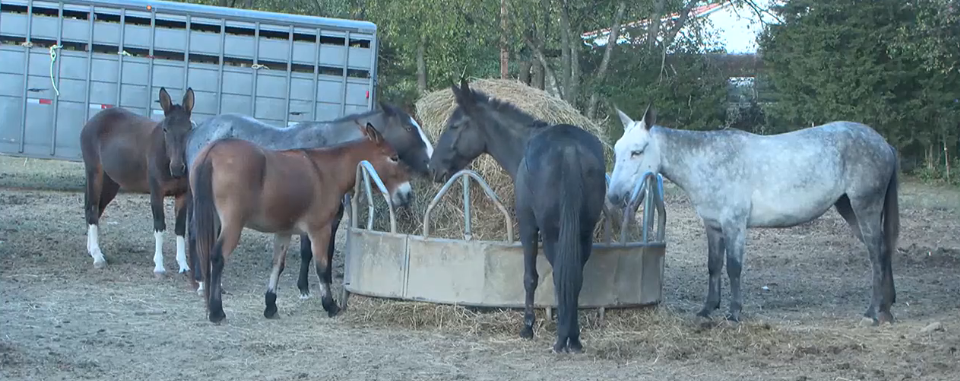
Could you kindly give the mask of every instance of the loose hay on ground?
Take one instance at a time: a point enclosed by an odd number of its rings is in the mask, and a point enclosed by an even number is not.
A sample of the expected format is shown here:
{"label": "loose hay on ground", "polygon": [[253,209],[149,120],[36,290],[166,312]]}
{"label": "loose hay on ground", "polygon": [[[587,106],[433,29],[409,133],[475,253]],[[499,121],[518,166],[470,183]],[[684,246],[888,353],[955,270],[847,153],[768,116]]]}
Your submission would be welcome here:
{"label": "loose hay on ground", "polygon": [[[601,125],[585,117],[564,101],[545,92],[514,80],[478,79],[470,83],[471,88],[479,90],[492,97],[512,103],[525,112],[550,123],[566,123],[579,126],[596,135],[605,144],[605,156],[611,157],[610,139]],[[503,216],[478,185],[471,188],[471,231],[473,239],[486,240],[504,240],[506,233]],[[461,184],[455,184],[433,211],[431,218],[431,236],[445,238],[460,239],[464,237],[464,217]],[[426,133],[435,144],[456,106],[452,92],[449,88],[427,94],[416,102],[417,114]],[[517,223],[513,213],[514,195],[512,182],[507,173],[488,155],[483,155],[467,167],[481,175],[510,213],[510,221],[514,225],[512,241],[517,239]],[[424,213],[431,200],[443,186],[424,179],[418,179],[413,182],[418,198],[410,209],[397,212],[398,233],[422,234]],[[375,201],[377,214],[375,226],[377,230],[390,231],[386,203],[382,199]],[[639,236],[640,229],[634,226],[630,233],[631,238]],[[598,224],[596,241],[600,241],[602,224]],[[365,221],[366,213],[361,211],[361,221]],[[365,208],[366,201],[361,200],[360,207]],[[620,233],[614,228],[614,237]]]}
{"label": "loose hay on ground", "polygon": [[[608,309],[602,322],[596,309],[581,309],[579,318],[584,342],[599,358],[619,360],[652,357],[674,360],[701,360],[720,361],[729,356],[749,356],[754,355],[795,357],[810,354],[862,349],[869,337],[843,337],[827,331],[800,331],[762,321],[744,322],[736,326],[718,317],[708,321],[692,317],[689,313],[662,306],[648,308]],[[350,313],[342,315],[347,322],[361,326],[386,326],[428,331],[436,331],[487,337],[505,340],[519,340],[518,333],[523,321],[523,311],[515,309],[474,308],[461,306],[387,300],[354,295],[350,300]],[[553,340],[556,328],[555,319],[545,320],[544,309],[536,309],[535,334],[538,341],[548,342]],[[890,338],[877,336],[874,331],[870,335],[876,340],[885,340]]]}

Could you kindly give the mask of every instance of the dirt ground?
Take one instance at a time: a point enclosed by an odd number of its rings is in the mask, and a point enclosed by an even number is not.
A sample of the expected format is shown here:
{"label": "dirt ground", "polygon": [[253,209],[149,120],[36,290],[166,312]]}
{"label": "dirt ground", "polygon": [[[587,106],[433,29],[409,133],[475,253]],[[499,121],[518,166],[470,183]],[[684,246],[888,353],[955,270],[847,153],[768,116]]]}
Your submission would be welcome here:
{"label": "dirt ground", "polygon": [[[430,379],[533,380],[537,379],[764,380],[957,380],[960,366],[960,191],[903,180],[900,195],[902,230],[894,271],[898,297],[893,309],[898,323],[877,327],[862,324],[860,317],[867,305],[869,263],[865,252],[835,210],[802,227],[779,230],[753,230],[749,232],[744,276],[745,304],[740,326],[717,321],[709,324],[694,319],[707,290],[706,241],[702,226],[686,198],[675,189],[668,189],[667,260],[663,304],[655,308],[612,312],[599,324],[593,311],[581,312],[586,354],[552,355],[553,325],[544,323],[532,342],[517,337],[522,318],[518,311],[479,313],[460,308],[351,298],[350,310],[328,319],[316,297],[301,302],[295,286],[299,257],[293,250],[279,289],[280,320],[267,320],[261,315],[271,247],[269,236],[245,229],[240,248],[227,266],[224,280],[226,320],[221,326],[208,323],[201,299],[189,290],[184,276],[175,274],[172,200],[167,200],[166,279],[154,279],[152,226],[147,196],[121,194],[108,208],[101,224],[100,242],[109,264],[105,269],[95,270],[86,249],[80,164],[0,158],[0,378],[40,380],[171,380]],[[32,185],[72,191],[24,190]],[[723,310],[727,305],[729,285],[723,284]],[[317,278],[311,275],[311,288],[317,290]]]}

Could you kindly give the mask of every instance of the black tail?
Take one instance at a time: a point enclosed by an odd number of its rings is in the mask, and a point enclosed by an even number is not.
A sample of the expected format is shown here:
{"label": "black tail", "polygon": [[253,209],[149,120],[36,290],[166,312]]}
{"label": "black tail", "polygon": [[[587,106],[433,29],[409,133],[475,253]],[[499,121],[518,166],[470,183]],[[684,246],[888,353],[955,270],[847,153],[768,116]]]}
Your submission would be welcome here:
{"label": "black tail", "polygon": [[[192,197],[193,222],[195,227],[196,241],[196,252],[201,270],[201,278],[205,286],[204,293],[205,300],[209,300],[211,287],[210,282],[210,252],[216,238],[216,214],[212,186],[213,169],[211,160],[206,153],[196,159],[200,161],[195,173],[191,174],[194,178],[191,185]],[[196,263],[195,259],[190,261]]]}
{"label": "black tail", "polygon": [[896,298],[895,287],[893,286],[892,265],[892,257],[897,251],[898,240],[900,227],[899,207],[898,196],[898,182],[899,160],[896,150],[891,147],[894,152],[895,162],[894,170],[887,187],[882,214],[884,243],[882,255],[882,261],[885,268],[885,273],[889,278],[890,285],[893,292],[891,302],[895,304]]}
{"label": "black tail", "polygon": [[572,336],[578,338],[579,329],[578,318],[578,300],[583,281],[581,234],[581,211],[583,204],[583,182],[581,166],[579,160],[570,154],[565,154],[561,168],[560,211],[560,224],[557,255],[554,265],[554,279],[558,305],[558,338],[564,341],[558,345],[566,345],[565,339]]}

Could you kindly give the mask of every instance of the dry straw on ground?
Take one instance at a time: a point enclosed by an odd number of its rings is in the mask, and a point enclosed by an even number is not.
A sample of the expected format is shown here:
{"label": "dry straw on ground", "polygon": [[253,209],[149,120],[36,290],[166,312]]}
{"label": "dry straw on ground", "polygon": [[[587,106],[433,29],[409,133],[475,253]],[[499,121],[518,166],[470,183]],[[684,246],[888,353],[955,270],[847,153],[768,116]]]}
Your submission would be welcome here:
{"label": "dry straw on ground", "polygon": [[[596,309],[582,309],[578,316],[585,345],[600,359],[630,359],[639,356],[654,356],[674,360],[721,359],[727,356],[755,355],[774,356],[782,355],[791,356],[796,352],[811,353],[840,350],[861,345],[866,339],[858,337],[854,343],[828,331],[800,332],[763,321],[745,322],[738,325],[727,322],[719,312],[711,320],[697,318],[687,311],[678,311],[669,307],[660,306],[646,308],[608,309],[602,321]],[[362,326],[387,326],[428,331],[438,331],[500,339],[520,340],[518,334],[523,322],[523,309],[476,308],[418,302],[388,300],[352,295],[349,302],[350,313],[342,315],[347,321]],[[556,331],[556,318],[545,319],[544,309],[536,309],[535,330],[538,341],[552,342]]]}
{"label": "dry straw on ground", "polygon": [[[509,102],[535,117],[550,123],[566,123],[579,126],[594,134],[605,144],[605,156],[611,156],[610,139],[601,125],[585,117],[564,101],[545,92],[514,80],[480,79],[470,82],[470,87],[500,100]],[[504,240],[506,233],[504,217],[477,184],[471,188],[471,231],[473,239],[490,240]],[[433,211],[431,217],[431,236],[456,239],[464,238],[463,192],[460,183],[452,186],[444,198]],[[447,88],[424,95],[416,104],[417,116],[431,141],[436,143],[456,105],[451,89]],[[514,235],[510,240],[517,240],[517,229],[513,211],[514,199],[513,184],[506,172],[488,155],[482,155],[468,167],[482,176],[510,213],[510,220],[514,227]],[[397,212],[398,232],[403,233],[422,234],[424,214],[429,203],[443,185],[418,178],[413,184],[418,198],[411,208]],[[376,205],[375,229],[389,231],[389,226],[385,202],[378,198]],[[633,225],[629,236],[637,236],[640,229]],[[603,223],[597,226],[597,240],[599,241]],[[361,210],[359,221],[366,221],[366,212]],[[614,228],[613,234],[616,238],[620,231]],[[365,210],[365,200],[359,206]]]}

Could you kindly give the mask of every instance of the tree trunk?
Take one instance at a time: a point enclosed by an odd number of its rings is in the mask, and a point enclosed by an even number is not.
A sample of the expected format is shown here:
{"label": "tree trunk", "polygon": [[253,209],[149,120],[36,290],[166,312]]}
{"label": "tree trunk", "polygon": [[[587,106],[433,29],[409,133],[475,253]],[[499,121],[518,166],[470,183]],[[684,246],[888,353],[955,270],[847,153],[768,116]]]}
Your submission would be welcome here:
{"label": "tree trunk", "polygon": [[560,26],[561,38],[561,66],[562,98],[576,108],[577,91],[579,86],[575,83],[579,78],[579,67],[577,50],[573,44],[574,40],[571,35],[571,27],[569,13],[568,0],[563,0],[561,8]]}
{"label": "tree trunk", "polygon": [[539,62],[532,58],[531,63],[531,78],[530,85],[535,88],[542,90],[544,90],[545,77],[545,73],[542,66]]}
{"label": "tree trunk", "polygon": [[546,59],[542,51],[530,40],[529,36],[525,36],[525,42],[532,51],[539,62],[544,74],[545,89],[547,92],[562,98],[562,90],[558,87],[557,78],[550,68]]}
{"label": "tree trunk", "polygon": [[500,38],[500,73],[501,79],[505,79],[509,78],[509,70],[508,66],[509,60],[509,26],[508,19],[507,0],[500,0],[501,29]]}
{"label": "tree trunk", "polygon": [[657,45],[657,37],[660,31],[661,25],[661,21],[665,4],[665,0],[658,0],[655,4],[654,9],[649,18],[650,22],[648,26],[646,41],[645,41],[650,48],[655,48]]}
{"label": "tree trunk", "polygon": [[[595,83],[599,85],[603,83],[606,77],[613,50],[617,43],[623,18],[626,10],[626,1],[620,1],[617,8],[611,28],[607,43],[605,47],[603,57],[597,70]],[[594,89],[587,104],[587,117],[591,119],[595,118],[599,96],[598,89]],[[662,4],[663,0],[658,3]]]}
{"label": "tree trunk", "polygon": [[519,81],[529,86],[531,83],[531,67],[533,66],[533,62],[531,59],[527,59],[520,62],[518,67],[519,71],[518,77]]}
{"label": "tree trunk", "polygon": [[251,9],[253,8],[254,0],[245,0],[244,3],[244,8],[247,9]]}
{"label": "tree trunk", "polygon": [[427,39],[425,34],[421,34],[417,48],[416,58],[417,70],[417,89],[419,94],[424,94],[427,90],[427,70],[425,60],[425,52]]}
{"label": "tree trunk", "polygon": [[947,144],[947,139],[946,134],[943,134],[942,142],[945,167],[945,179],[949,184],[951,175],[950,158],[949,153],[949,148]]}

